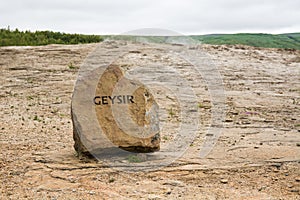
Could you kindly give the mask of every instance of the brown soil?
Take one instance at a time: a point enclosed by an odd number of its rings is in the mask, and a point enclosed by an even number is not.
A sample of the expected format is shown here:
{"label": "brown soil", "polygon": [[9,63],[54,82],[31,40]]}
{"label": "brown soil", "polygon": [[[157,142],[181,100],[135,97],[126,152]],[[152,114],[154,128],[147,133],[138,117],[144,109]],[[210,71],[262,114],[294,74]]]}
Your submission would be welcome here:
{"label": "brown soil", "polygon": [[[96,44],[86,45],[52,45],[40,47],[0,47],[0,96],[1,102],[0,107],[0,199],[300,199],[300,91],[299,76],[300,72],[299,51],[259,48],[240,46],[218,46],[204,45],[203,49],[218,67],[223,78],[227,99],[227,109],[223,132],[215,147],[206,158],[200,159],[198,153],[206,133],[200,131],[198,136],[184,156],[168,166],[153,172],[144,172],[128,173],[105,167],[98,161],[85,158],[81,159],[77,158],[73,148],[72,125],[70,114],[71,97],[79,66],[90,52],[95,48]],[[200,119],[207,125],[211,107],[210,100],[205,98],[199,98]],[[171,135],[162,138],[162,143],[167,143]],[[169,118],[176,121],[176,113]]]}

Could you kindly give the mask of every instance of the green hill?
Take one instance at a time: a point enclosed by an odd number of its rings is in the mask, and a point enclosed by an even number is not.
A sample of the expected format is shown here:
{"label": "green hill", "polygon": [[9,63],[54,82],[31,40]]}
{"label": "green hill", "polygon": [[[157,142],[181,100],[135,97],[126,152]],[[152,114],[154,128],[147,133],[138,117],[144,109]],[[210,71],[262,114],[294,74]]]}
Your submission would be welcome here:
{"label": "green hill", "polygon": [[197,36],[190,36],[193,38],[205,44],[213,44],[217,45],[226,44],[231,45],[235,44],[239,44],[258,47],[275,48],[284,48],[299,49],[300,51],[300,33],[293,33],[273,35],[274,34],[254,34],[243,33],[239,34],[217,34]]}
{"label": "green hill", "polygon": [[193,35],[189,37],[181,36],[135,36],[123,35],[107,36],[108,38],[120,40],[125,40],[145,42],[162,43],[186,43],[198,41],[204,44],[223,45],[234,45],[238,44],[259,47],[274,48],[296,49],[300,50],[300,33],[293,33],[273,35],[274,34],[260,34],[242,33],[240,34],[222,34],[200,35]]}

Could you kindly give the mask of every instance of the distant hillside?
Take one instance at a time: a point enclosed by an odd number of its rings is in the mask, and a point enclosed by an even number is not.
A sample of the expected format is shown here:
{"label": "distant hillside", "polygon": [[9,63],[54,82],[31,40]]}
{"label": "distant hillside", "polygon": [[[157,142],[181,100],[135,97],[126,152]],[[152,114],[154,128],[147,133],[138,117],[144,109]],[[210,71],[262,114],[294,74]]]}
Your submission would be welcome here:
{"label": "distant hillside", "polygon": [[69,44],[92,43],[102,42],[105,38],[109,39],[126,40],[143,42],[166,43],[188,43],[193,39],[202,43],[218,45],[226,44],[230,45],[239,44],[258,47],[275,48],[287,48],[300,50],[300,33],[293,33],[273,35],[271,34],[251,34],[247,33],[235,34],[222,34],[200,35],[194,35],[190,38],[181,36],[136,36],[116,35],[106,36],[94,35],[72,34],[48,31],[37,31],[35,32],[14,30],[4,29],[0,29],[0,46],[31,46],[53,44]]}
{"label": "distant hillside", "polygon": [[122,35],[106,36],[106,38],[121,40],[126,40],[143,42],[164,43],[187,43],[192,42],[199,41],[204,44],[222,45],[226,44],[229,45],[233,45],[238,44],[259,47],[274,48],[296,49],[300,50],[300,33],[278,34],[279,35],[267,34],[258,34],[242,33],[240,34],[221,34],[201,35],[197,35],[189,36],[192,38],[181,36],[136,36]]}
{"label": "distant hillside", "polygon": [[300,33],[293,33],[273,35],[271,34],[252,34],[242,33],[240,34],[217,34],[197,36],[192,36],[192,39],[193,38],[202,42],[202,43],[209,44],[213,44],[217,45],[226,44],[232,45],[235,44],[239,44],[258,47],[275,48],[284,48],[299,49],[300,51]]}
{"label": "distant hillside", "polygon": [[26,31],[20,31],[17,29],[13,30],[7,29],[0,29],[0,46],[32,46],[52,44],[69,44],[90,43],[94,43],[103,41],[103,36],[93,35],[71,34],[57,32],[47,31],[38,31],[34,32]]}

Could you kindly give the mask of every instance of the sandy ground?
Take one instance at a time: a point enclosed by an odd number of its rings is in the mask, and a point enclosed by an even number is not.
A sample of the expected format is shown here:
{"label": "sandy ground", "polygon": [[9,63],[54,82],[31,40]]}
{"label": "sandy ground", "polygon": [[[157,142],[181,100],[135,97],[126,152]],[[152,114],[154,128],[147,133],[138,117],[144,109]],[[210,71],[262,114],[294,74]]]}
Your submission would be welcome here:
{"label": "sandy ground", "polygon": [[[72,126],[70,114],[71,96],[79,67],[89,53],[95,48],[96,44],[86,45],[52,45],[40,47],[0,47],[0,97],[1,101],[0,108],[0,199],[7,199],[300,199],[300,76],[300,52],[292,50],[266,49],[241,46],[216,46],[204,45],[203,49],[218,68],[223,78],[227,107],[222,134],[213,150],[204,158],[200,159],[198,153],[206,133],[205,130],[199,131],[198,135],[185,155],[170,165],[156,171],[128,173],[105,167],[99,161],[85,158],[79,159],[73,149]],[[205,128],[209,126],[209,118],[212,106],[208,96],[200,96],[199,100],[200,118]],[[162,138],[162,143],[167,143],[171,135]],[[112,48],[117,48],[116,44],[106,44]]]}

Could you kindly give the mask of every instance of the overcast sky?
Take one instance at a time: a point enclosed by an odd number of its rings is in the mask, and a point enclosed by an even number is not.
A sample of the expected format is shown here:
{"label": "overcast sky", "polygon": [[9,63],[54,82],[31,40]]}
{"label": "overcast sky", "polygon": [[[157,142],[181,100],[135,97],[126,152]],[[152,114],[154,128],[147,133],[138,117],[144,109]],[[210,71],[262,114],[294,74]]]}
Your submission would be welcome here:
{"label": "overcast sky", "polygon": [[119,34],[136,29],[147,28],[155,28],[172,30],[184,34],[232,33],[246,32],[282,33],[293,32],[300,32],[300,0],[0,0],[0,24],[1,28],[7,28],[9,25],[11,29],[17,28],[20,30],[49,30],[74,33],[97,34]]}

